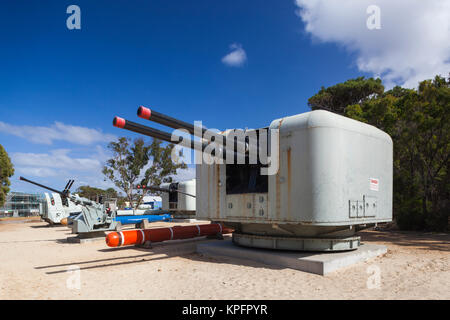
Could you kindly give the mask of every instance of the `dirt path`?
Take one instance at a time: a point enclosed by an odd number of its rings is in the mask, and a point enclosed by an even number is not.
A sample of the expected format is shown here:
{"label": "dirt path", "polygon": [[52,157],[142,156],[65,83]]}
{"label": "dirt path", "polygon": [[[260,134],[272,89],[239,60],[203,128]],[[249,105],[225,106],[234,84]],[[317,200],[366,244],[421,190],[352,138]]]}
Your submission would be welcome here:
{"label": "dirt path", "polygon": [[[191,252],[196,242],[159,245],[150,250],[131,247],[115,249],[109,248],[102,242],[83,244],[68,244],[65,240],[70,234],[66,227],[47,227],[45,222],[32,223],[0,224],[0,299],[450,299],[450,234],[427,234],[380,231],[367,231],[361,233],[364,242],[388,245],[388,253],[384,256],[354,265],[325,276],[321,276],[290,269],[282,269],[248,261],[241,261],[230,258],[213,259]],[[80,289],[76,289],[76,272],[67,272],[71,265],[80,269]],[[380,273],[379,288],[369,289],[367,284],[377,287],[374,273]]]}

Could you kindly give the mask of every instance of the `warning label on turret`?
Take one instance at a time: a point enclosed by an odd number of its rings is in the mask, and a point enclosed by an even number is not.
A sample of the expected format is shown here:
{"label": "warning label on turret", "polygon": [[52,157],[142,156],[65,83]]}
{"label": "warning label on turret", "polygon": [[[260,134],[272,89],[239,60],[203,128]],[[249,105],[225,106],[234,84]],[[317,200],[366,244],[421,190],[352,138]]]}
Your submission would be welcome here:
{"label": "warning label on turret", "polygon": [[379,191],[379,179],[375,178],[370,178],[370,190],[377,191]]}

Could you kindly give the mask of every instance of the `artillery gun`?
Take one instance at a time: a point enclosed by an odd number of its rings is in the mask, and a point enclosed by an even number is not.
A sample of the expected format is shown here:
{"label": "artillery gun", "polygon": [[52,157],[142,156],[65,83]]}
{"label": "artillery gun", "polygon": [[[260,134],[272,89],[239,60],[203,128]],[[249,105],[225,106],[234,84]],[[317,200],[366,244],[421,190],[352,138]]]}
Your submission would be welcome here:
{"label": "artillery gun", "polygon": [[81,197],[77,194],[71,194],[69,190],[74,181],[74,180],[69,181],[64,190],[60,191],[52,188],[27,179],[23,177],[19,179],[51,191],[60,195],[65,204],[69,200],[75,204],[81,206],[81,213],[74,217],[70,226],[73,234],[77,234],[81,237],[91,237],[97,235],[102,235],[106,231],[115,230],[118,224],[115,218],[115,211],[108,211],[104,204],[87,199],[88,198]]}
{"label": "artillery gun", "polygon": [[169,212],[177,219],[187,219],[195,217],[196,205],[196,179],[191,179],[191,180],[169,183],[163,183],[160,187],[154,186],[137,186],[138,189],[146,189],[163,193],[162,194],[162,212]]}
{"label": "artillery gun", "polygon": [[[60,224],[64,225],[64,221],[67,221],[68,217],[73,217],[81,213],[81,206],[77,205],[65,197],[61,197],[59,193],[54,192],[50,193],[44,193],[44,199],[42,209],[40,213],[42,219],[47,222],[51,226]],[[73,183],[73,180],[69,180],[62,192],[65,193],[69,191]]]}
{"label": "artillery gun", "polygon": [[[196,150],[201,152],[204,161],[196,165],[196,218],[220,222],[234,230],[233,243],[244,246],[285,250],[314,251],[340,251],[357,249],[360,244],[360,237],[356,235],[357,231],[380,223],[392,221],[393,143],[389,135],[370,125],[323,110],[318,110],[273,120],[268,127],[244,131],[244,140],[228,140],[228,135],[238,130],[225,131],[212,137],[205,128],[196,128],[192,125],[141,106],[138,110],[138,116],[176,129],[182,129],[201,139],[191,140],[185,145],[183,137],[178,136],[117,117],[113,121],[114,126]],[[240,156],[245,162],[236,163]],[[256,153],[257,163],[251,161]],[[226,160],[215,162],[210,159]]]}
{"label": "artillery gun", "polygon": [[44,197],[45,201],[41,213],[41,217],[44,221],[48,222],[50,226],[60,224],[65,225],[66,220],[72,218],[81,213],[81,206],[77,205],[68,199],[67,198],[67,202],[57,193],[44,193]]}

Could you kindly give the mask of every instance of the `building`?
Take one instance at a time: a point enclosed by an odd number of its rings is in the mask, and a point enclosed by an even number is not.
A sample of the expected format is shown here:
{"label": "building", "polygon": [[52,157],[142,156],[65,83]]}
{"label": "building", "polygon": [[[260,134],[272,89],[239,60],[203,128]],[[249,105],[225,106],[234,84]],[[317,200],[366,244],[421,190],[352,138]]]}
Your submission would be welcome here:
{"label": "building", "polygon": [[20,217],[35,216],[40,215],[43,209],[43,204],[45,200],[43,194],[35,193],[31,193],[11,192],[7,194],[6,201],[3,207],[0,207],[0,217]]}

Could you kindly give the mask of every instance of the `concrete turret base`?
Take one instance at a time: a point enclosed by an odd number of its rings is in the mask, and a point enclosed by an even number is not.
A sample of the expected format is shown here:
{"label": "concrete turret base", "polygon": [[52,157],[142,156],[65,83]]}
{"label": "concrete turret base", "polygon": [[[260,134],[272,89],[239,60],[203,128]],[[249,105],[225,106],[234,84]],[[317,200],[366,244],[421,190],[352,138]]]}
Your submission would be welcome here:
{"label": "concrete turret base", "polygon": [[224,240],[197,244],[197,252],[209,256],[226,256],[239,259],[250,260],[269,265],[294,269],[321,275],[325,275],[344,267],[350,266],[358,262],[365,261],[371,258],[383,255],[387,252],[387,247],[382,245],[368,244],[361,244],[356,250],[340,252],[299,252],[252,248],[248,248],[235,245],[231,240]]}

